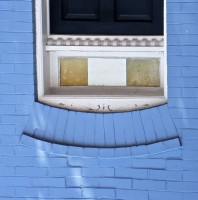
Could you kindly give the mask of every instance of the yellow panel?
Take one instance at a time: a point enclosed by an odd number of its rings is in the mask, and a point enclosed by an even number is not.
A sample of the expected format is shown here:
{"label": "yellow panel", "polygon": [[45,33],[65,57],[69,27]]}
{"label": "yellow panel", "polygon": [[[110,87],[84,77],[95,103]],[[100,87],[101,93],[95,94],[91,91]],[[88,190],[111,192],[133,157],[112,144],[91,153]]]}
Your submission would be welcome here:
{"label": "yellow panel", "polygon": [[87,86],[88,84],[88,63],[86,58],[62,58],[60,61],[60,85],[63,86]]}
{"label": "yellow panel", "polygon": [[132,59],[127,59],[127,85],[130,86],[135,86],[154,87],[158,87],[160,86],[159,69],[159,63],[160,65],[159,59],[155,58],[141,59],[136,58]]}

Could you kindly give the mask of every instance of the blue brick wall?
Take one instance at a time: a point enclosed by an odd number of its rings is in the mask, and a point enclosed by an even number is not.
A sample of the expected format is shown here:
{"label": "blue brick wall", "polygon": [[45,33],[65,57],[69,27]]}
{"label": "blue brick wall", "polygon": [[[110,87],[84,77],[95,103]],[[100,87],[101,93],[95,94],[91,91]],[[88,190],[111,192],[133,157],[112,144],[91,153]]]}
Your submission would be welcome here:
{"label": "blue brick wall", "polygon": [[[52,200],[64,199],[71,200],[83,199],[96,200],[100,199],[117,200],[198,200],[198,194],[198,98],[198,4],[197,0],[167,0],[168,40],[168,87],[169,95],[168,108],[181,139],[182,148],[179,148],[178,141],[170,140],[171,142],[116,149],[86,148],[67,146],[62,146],[32,139],[25,136],[21,138],[21,134],[30,114],[35,99],[34,94],[34,37],[32,11],[32,0],[0,0],[0,200]],[[88,135],[91,131],[96,130],[96,138],[101,139],[98,134],[103,133],[100,129],[101,115],[96,114],[97,126],[87,129]],[[169,123],[165,120],[161,125],[156,127],[164,132],[163,123]],[[123,115],[116,115],[115,120],[123,119]],[[28,146],[22,145],[21,141],[27,142]],[[109,116],[105,116],[105,123],[109,120]],[[144,127],[149,128],[148,124],[144,123]]]}

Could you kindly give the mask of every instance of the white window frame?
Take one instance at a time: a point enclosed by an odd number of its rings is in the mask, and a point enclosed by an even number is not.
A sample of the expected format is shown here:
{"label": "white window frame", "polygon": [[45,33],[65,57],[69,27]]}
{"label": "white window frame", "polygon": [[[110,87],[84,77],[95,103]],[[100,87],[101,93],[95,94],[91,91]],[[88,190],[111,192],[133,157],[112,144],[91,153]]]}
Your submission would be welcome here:
{"label": "white window frame", "polygon": [[[37,89],[38,101],[50,105],[73,110],[93,112],[119,112],[142,109],[156,106],[164,104],[167,102],[167,69],[166,26],[166,0],[164,0],[164,36],[85,36],[63,35],[49,35],[49,0],[35,0],[36,20],[36,53]],[[57,91],[60,86],[58,85],[59,67],[59,57],[69,57],[120,58],[160,58],[160,87],[163,88],[163,94],[157,95],[148,95],[151,88],[147,87],[141,95],[113,95],[113,93],[107,96],[95,95],[94,94],[90,95],[65,95],[57,92],[56,94],[48,92],[50,87],[57,87]]]}

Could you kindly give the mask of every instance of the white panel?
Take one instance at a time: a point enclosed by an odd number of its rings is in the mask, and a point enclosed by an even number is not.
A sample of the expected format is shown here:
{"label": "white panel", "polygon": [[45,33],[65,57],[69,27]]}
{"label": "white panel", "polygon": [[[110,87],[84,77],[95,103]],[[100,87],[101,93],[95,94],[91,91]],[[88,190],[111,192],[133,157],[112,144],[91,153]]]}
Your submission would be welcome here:
{"label": "white panel", "polygon": [[88,85],[93,86],[126,86],[126,59],[122,59],[104,58],[89,58],[88,61]]}

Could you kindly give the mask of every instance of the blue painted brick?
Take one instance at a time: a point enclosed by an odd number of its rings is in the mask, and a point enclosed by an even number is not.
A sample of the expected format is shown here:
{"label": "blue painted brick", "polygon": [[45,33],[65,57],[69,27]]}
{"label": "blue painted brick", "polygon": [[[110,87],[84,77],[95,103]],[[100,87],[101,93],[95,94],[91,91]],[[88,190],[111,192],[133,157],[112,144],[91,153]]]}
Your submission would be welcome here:
{"label": "blue painted brick", "polygon": [[156,141],[157,137],[154,127],[151,116],[150,110],[148,109],[141,111],[140,113],[143,126],[145,131],[146,141],[148,142],[152,142]]}
{"label": "blue painted brick", "polygon": [[2,54],[1,55],[1,62],[6,64],[6,63],[10,64],[8,63],[25,63],[30,64],[34,63],[34,59],[33,54],[27,54],[23,53],[13,54],[9,53],[9,54],[4,53]]}
{"label": "blue painted brick", "polygon": [[182,96],[185,97],[198,97],[197,92],[198,92],[198,88],[182,88]]}
{"label": "blue painted brick", "polygon": [[40,153],[37,152],[39,151],[37,150],[23,146],[16,146],[15,149],[15,155],[20,156],[36,156]]}
{"label": "blue painted brick", "polygon": [[99,155],[99,148],[84,148],[84,156],[87,157],[98,157]]}
{"label": "blue painted brick", "polygon": [[9,156],[5,157],[3,157],[1,158],[1,162],[3,165],[10,166],[16,166],[14,167],[21,166],[33,166],[33,158],[31,157],[25,157],[11,156],[7,157]]}
{"label": "blue painted brick", "polygon": [[56,154],[61,154],[66,155],[67,153],[68,147],[63,145],[52,144],[52,152]]}
{"label": "blue painted brick", "polygon": [[115,156],[118,157],[127,157],[131,156],[131,150],[128,146],[128,148],[116,148],[115,151]]}
{"label": "blue painted brick", "polygon": [[[168,35],[167,41],[168,39],[168,45],[180,45],[182,40],[181,36],[179,35]],[[168,24],[169,22],[170,18],[169,20],[168,18]],[[168,15],[167,17],[169,18]],[[169,53],[168,51],[167,53]]]}
{"label": "blue painted brick", "polygon": [[4,135],[0,135],[0,141],[2,145],[18,145],[20,142],[20,137],[18,136]]}
{"label": "blue painted brick", "polygon": [[115,175],[116,177],[125,178],[132,178],[143,179],[147,179],[148,177],[148,170],[146,169],[140,169],[124,168],[116,168],[115,171]]}
{"label": "blue painted brick", "polygon": [[15,105],[15,112],[16,114],[29,115],[32,109],[32,106],[28,105]]}
{"label": "blue painted brick", "polygon": [[[198,35],[191,35],[189,38],[189,35],[182,35],[182,39],[180,44],[185,45],[198,45],[197,36]],[[193,17],[191,20],[196,20],[198,19]],[[185,14],[182,15],[187,16]],[[190,16],[193,16],[191,15],[187,14]],[[194,14],[193,15],[194,17]]]}
{"label": "blue painted brick", "polygon": [[[73,134],[73,142],[78,145],[80,146],[80,144],[89,144],[87,145],[91,144],[90,140],[92,140],[93,136],[92,135],[90,139],[88,139],[88,141],[85,140],[86,136],[84,136],[85,134],[85,127],[86,119],[85,121],[86,117],[86,114],[82,112],[76,112],[76,116],[74,124],[74,130],[72,134]],[[93,135],[93,133],[91,134]]]}
{"label": "blue painted brick", "polygon": [[77,198],[81,198],[81,191],[82,193],[81,189],[75,188],[64,189],[58,188],[50,188],[49,191],[49,197],[52,198],[57,198],[55,199],[62,198],[68,198],[72,199]]}
{"label": "blue painted brick", "polygon": [[[97,114],[91,113],[86,113],[86,116],[84,113],[82,117],[86,118],[85,119],[84,130],[84,139],[83,137],[84,144],[86,144],[90,146],[94,146],[92,145],[95,144],[95,115]],[[80,127],[83,129],[83,126]],[[78,136],[79,138],[79,135]]]}
{"label": "blue painted brick", "polygon": [[183,161],[181,160],[167,160],[166,163],[166,169],[169,170],[183,170]]}
{"label": "blue painted brick", "polygon": [[[181,88],[169,88],[168,91],[168,96],[171,97],[179,97],[177,98],[182,97],[182,89]],[[170,85],[168,86],[170,87]]]}
{"label": "blue painted brick", "polygon": [[187,139],[183,141],[183,145],[184,149],[194,150],[198,150],[198,140],[195,139],[191,140],[187,140]]}
{"label": "blue painted brick", "polygon": [[57,157],[53,158],[44,158],[46,157],[42,158],[43,157],[39,158],[39,157],[35,159],[34,162],[34,166],[38,166],[51,167],[65,167],[67,166],[66,162],[66,158]]}
{"label": "blue painted brick", "polygon": [[14,4],[14,9],[17,11],[32,11],[32,2],[30,1],[15,1]]}
{"label": "blue painted brick", "polygon": [[0,105],[0,114],[14,114],[15,112],[15,106],[13,105]]}
{"label": "blue painted brick", "polygon": [[121,158],[123,157],[119,158],[113,159],[99,159],[99,165],[102,167],[122,167],[120,166],[125,167],[132,167],[133,165],[133,160],[129,157],[124,158],[126,157]]}
{"label": "blue painted brick", "polygon": [[169,3],[168,1],[167,6],[167,10],[168,14],[171,13],[181,13],[181,3],[177,2],[179,3],[176,2],[172,3],[173,2]]}
{"label": "blue painted brick", "polygon": [[112,168],[105,168],[98,167],[94,168],[83,168],[82,171],[82,176],[87,177],[113,177],[114,175],[114,169]]}
{"label": "blue painted brick", "polygon": [[144,200],[148,199],[148,193],[147,191],[139,190],[131,190],[117,189],[116,192],[116,199],[120,199],[131,200],[132,197],[134,200],[136,199],[140,199]]}
{"label": "blue painted brick", "polygon": [[99,150],[99,157],[104,158],[111,158],[115,157],[115,149],[113,148],[106,149],[108,148],[105,149],[101,148]]}
{"label": "blue painted brick", "polygon": [[32,64],[25,64],[19,63],[21,64],[15,64],[15,73],[18,74],[22,75],[25,74],[31,74],[31,76],[34,72],[34,69]]}
{"label": "blue painted brick", "polygon": [[0,41],[7,42],[32,42],[33,44],[33,33],[23,33],[17,32],[19,33],[15,33],[7,32],[9,33],[0,32],[0,37],[1,35]]}
{"label": "blue painted brick", "polygon": [[175,149],[163,152],[157,154],[149,155],[149,158],[155,158],[162,159],[179,160],[183,158],[182,151],[182,149],[180,148],[176,148],[178,149]]}
{"label": "blue painted brick", "polygon": [[10,21],[0,21],[1,31],[2,32],[12,32],[13,30],[14,22]]}
{"label": "blue painted brick", "polygon": [[198,181],[198,172],[188,171],[183,171],[183,180],[186,181]]}
{"label": "blue painted brick", "polygon": [[18,104],[23,105],[21,104],[26,105],[32,105],[34,103],[34,99],[35,99],[34,95],[3,95],[2,98],[2,104]]}
{"label": "blue painted brick", "polygon": [[169,191],[174,191],[181,192],[179,191],[188,192],[197,192],[198,184],[198,182],[167,182],[166,189]]}
{"label": "blue painted brick", "polygon": [[68,155],[71,156],[84,156],[84,152],[82,147],[78,147],[68,146]]}
{"label": "blue painted brick", "polygon": [[13,14],[14,18],[16,21],[27,22],[32,22],[33,19],[32,12],[26,11],[21,12],[19,11],[15,11]]}
{"label": "blue painted brick", "polygon": [[190,34],[188,35],[194,34],[198,34],[197,25],[198,24],[183,24],[182,27],[182,33],[185,34]]}
{"label": "blue painted brick", "polygon": [[0,64],[0,73],[4,73],[2,74],[9,73],[13,73],[15,69],[13,68],[15,67],[14,64]]}
{"label": "blue painted brick", "polygon": [[181,67],[170,67],[168,71],[169,83],[170,81],[170,77],[180,77],[182,75],[182,71]]}
{"label": "blue painted brick", "polygon": [[76,168],[72,167],[72,168],[61,167],[51,168],[52,167],[48,168],[48,173],[50,177],[66,177],[81,176],[82,172],[81,174],[82,169],[80,168]]}
{"label": "blue painted brick", "polygon": [[68,177],[66,180],[66,186],[69,187],[79,187],[77,188],[82,187],[98,187],[100,186],[99,181],[99,179],[97,178],[91,178],[75,177]]}
{"label": "blue painted brick", "polygon": [[182,180],[182,171],[176,171],[160,170],[148,170],[148,175],[149,179],[156,180],[170,180],[177,181]]}
{"label": "blue painted brick", "polygon": [[182,138],[185,139],[198,139],[198,130],[194,129],[195,130],[191,129],[182,129]]}
{"label": "blue painted brick", "polygon": [[[67,143],[73,143],[73,134],[75,129],[75,123],[74,123],[76,118],[76,112],[72,112],[70,111],[68,112],[68,116],[67,116],[67,125],[65,129],[65,132],[64,132],[64,138],[63,141],[67,141]],[[71,153],[74,153],[75,155],[77,155],[77,152],[81,154],[81,150],[78,150],[78,149],[75,150],[74,147],[71,147],[71,150],[69,150],[70,149],[70,147],[68,147],[68,154],[70,155],[70,154],[72,155]],[[69,151],[71,151],[71,153],[69,153]],[[73,152],[74,151],[74,152]],[[76,151],[76,152],[75,152]],[[79,151],[79,152],[78,151]]]}
{"label": "blue painted brick", "polygon": [[8,145],[10,146],[6,145],[0,145],[0,153],[1,157],[3,155],[9,156],[14,155],[14,146]]}
{"label": "blue painted brick", "polygon": [[177,148],[181,146],[180,143],[179,138],[174,138],[176,139],[173,139],[165,141],[162,142],[166,149],[172,149]]}
{"label": "blue painted brick", "polygon": [[183,159],[186,160],[198,160],[198,151],[192,150],[185,150],[184,148],[183,153]]}
{"label": "blue painted brick", "polygon": [[182,55],[182,48],[179,46],[168,46],[167,48],[169,56],[170,55]]}
{"label": "blue painted brick", "polygon": [[82,194],[83,197],[86,198],[97,198],[95,199],[99,198],[99,199],[103,198],[107,199],[105,198],[115,198],[115,191],[112,189],[107,189],[103,188],[105,189],[97,188],[91,188],[89,189],[83,189]]}
{"label": "blue painted brick", "polygon": [[148,154],[148,150],[147,145],[142,145],[140,146],[135,146],[131,147],[131,151],[133,156],[138,157],[136,156],[147,155]]}
{"label": "blue painted brick", "polygon": [[44,177],[48,175],[47,168],[30,167],[29,167],[16,167],[15,170],[15,174],[16,176],[27,177]]}
{"label": "blue painted brick", "polygon": [[134,123],[132,117],[132,112],[127,112],[123,114],[123,119],[122,119],[124,124],[123,125],[124,130],[125,134],[126,145],[130,146],[135,145],[137,144],[136,137],[136,135],[134,127]]}
{"label": "blue painted brick", "polygon": [[197,119],[175,119],[174,121],[176,126],[178,127],[176,128],[186,128],[197,129],[198,127]]}
{"label": "blue painted brick", "polygon": [[1,122],[4,124],[14,124],[21,125],[25,125],[26,122],[28,118],[28,116],[22,116],[14,115],[16,116],[12,115],[4,115],[3,117],[2,115]]}
{"label": "blue painted brick", "polygon": [[13,1],[2,1],[4,0],[0,1],[0,10],[13,10]]}
{"label": "blue painted brick", "polygon": [[189,170],[197,170],[198,166],[198,161],[194,160],[196,161],[184,161],[178,160],[172,161],[174,160],[170,161],[172,160],[168,161],[167,159],[166,163],[167,161],[167,169],[174,169],[172,170],[176,169]]}
{"label": "blue painted brick", "polygon": [[[180,14],[177,13],[173,13],[169,12],[167,16],[167,23],[170,24],[177,24],[181,22],[181,18]],[[168,44],[173,44],[171,43],[170,42],[170,41],[169,40]]]}
{"label": "blue painted brick", "polygon": [[47,197],[48,195],[48,188],[34,188],[22,187],[18,187],[14,190],[16,191],[16,195],[15,195],[16,197],[35,198],[40,198],[41,194],[43,195],[41,196]]}
{"label": "blue painted brick", "polygon": [[14,94],[15,92],[15,85],[7,84],[1,84],[0,87],[0,93],[3,94]]}
{"label": "blue painted brick", "polygon": [[14,29],[13,30],[17,32],[32,32],[33,30],[33,24],[28,22],[16,22],[14,25]]}
{"label": "blue painted brick", "polygon": [[[108,115],[104,115],[104,126],[105,138],[105,142],[106,146],[111,147],[111,145],[115,146],[116,143],[114,133],[115,135],[114,127],[113,118],[113,114],[106,114]],[[108,154],[108,151],[107,152]]]}
{"label": "blue painted brick", "polygon": [[13,187],[1,187],[0,190],[0,196],[3,197],[11,197],[9,198],[13,197],[11,198],[15,197],[15,188]]}
{"label": "blue painted brick", "polygon": [[182,70],[182,75],[186,77],[192,77],[190,78],[195,77],[197,78],[198,77],[197,73],[198,71],[197,67],[196,68],[197,65],[196,63],[196,66],[195,66],[189,67],[183,67]]}
{"label": "blue painted brick", "polygon": [[150,154],[153,154],[161,152],[165,150],[165,147],[162,142],[157,142],[159,143],[150,144],[152,145],[147,145],[148,150]]}
{"label": "blue painted brick", "polygon": [[165,187],[166,183],[165,181],[149,180],[133,180],[133,189],[142,190],[150,190],[165,191]]}
{"label": "blue painted brick", "polygon": [[182,193],[173,192],[165,191],[167,192],[161,191],[149,191],[149,198],[153,200],[157,200],[161,199],[162,200],[172,199],[177,200],[183,200],[182,195]]}
{"label": "blue painted brick", "polygon": [[188,193],[183,193],[183,199],[181,200],[190,200],[188,199],[193,200],[197,200],[198,198],[198,193],[196,192],[192,193],[191,191],[191,193],[187,192]]}
{"label": "blue painted brick", "polygon": [[141,118],[140,113],[142,112],[138,111],[134,111],[136,112],[132,112],[132,116],[134,125],[135,135],[136,140],[138,144],[145,143],[146,139],[145,133]]}
{"label": "blue painted brick", "polygon": [[138,168],[143,168],[158,169],[164,169],[165,167],[165,160],[161,159],[148,159],[138,158],[134,158],[133,161],[133,167]]}
{"label": "blue painted brick", "polygon": [[13,135],[15,134],[15,126],[13,125],[4,124],[0,124],[0,134]]}
{"label": "blue painted brick", "polygon": [[1,166],[0,167],[0,176],[3,177],[7,176],[14,177],[15,171],[15,167]]}
{"label": "blue painted brick", "polygon": [[[47,119],[45,119],[46,123],[45,130],[44,128],[43,136],[44,138],[48,138],[48,141],[53,142],[54,138],[54,135],[56,127],[58,117],[59,113],[59,109],[52,107],[51,106],[49,114]],[[38,135],[40,135],[39,133]]]}
{"label": "blue painted brick", "polygon": [[0,53],[13,53],[14,51],[14,44],[10,43],[1,43],[0,46]]}
{"label": "blue painted brick", "polygon": [[82,167],[80,166],[87,167],[98,166],[98,159],[94,158],[80,158],[76,157],[74,158],[70,157],[69,159],[68,157],[68,165],[70,166],[79,167],[77,166]]}
{"label": "blue painted brick", "polygon": [[191,3],[193,2],[189,3],[185,3],[182,5],[182,9],[184,10],[181,10],[185,13],[197,13],[198,5],[197,1],[196,3]]}
{"label": "blue painted brick", "polygon": [[34,82],[34,79],[32,75],[26,75],[28,74],[23,75],[17,74],[4,74],[1,79],[2,84],[3,83],[18,84],[32,84],[33,86]]}
{"label": "blue painted brick", "polygon": [[122,145],[126,145],[126,141],[125,134],[124,126],[123,113],[117,113],[113,115],[114,132],[115,140],[116,144]]}
{"label": "blue painted brick", "polygon": [[197,56],[198,46],[194,46],[190,45],[192,46],[188,46],[184,45],[186,46],[182,46],[182,53],[185,57],[185,55]]}
{"label": "blue painted brick", "polygon": [[32,181],[32,186],[35,187],[52,187],[54,188],[58,187],[57,188],[61,187],[65,187],[65,178],[33,178]]}
{"label": "blue painted brick", "polygon": [[[182,117],[184,118],[190,118],[194,119],[198,117],[197,116],[198,109],[188,109],[184,110],[186,111],[182,110]],[[181,118],[181,117],[177,117],[180,118]]]}
{"label": "blue painted brick", "polygon": [[169,107],[180,108],[186,108],[184,109],[191,108],[198,108],[198,101],[197,103],[196,98],[181,98],[183,99],[179,98],[169,98]]}
{"label": "blue painted brick", "polygon": [[111,188],[126,189],[131,189],[132,187],[132,180],[130,179],[113,178],[112,178],[101,178],[99,179],[100,187],[105,188]]}
{"label": "blue painted brick", "polygon": [[[197,13],[183,13],[181,17],[182,22],[187,23],[191,23],[196,24],[197,22],[197,16],[198,18]],[[190,44],[193,45],[193,43]]]}
{"label": "blue painted brick", "polygon": [[22,177],[1,177],[0,183],[1,181],[1,186],[5,186],[12,187],[10,186],[17,187],[23,187],[21,186],[25,187],[23,186],[27,187],[31,187],[31,180],[30,178]]}

